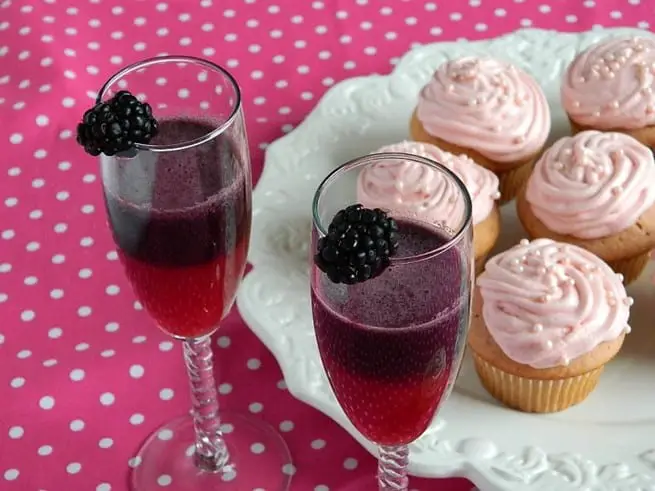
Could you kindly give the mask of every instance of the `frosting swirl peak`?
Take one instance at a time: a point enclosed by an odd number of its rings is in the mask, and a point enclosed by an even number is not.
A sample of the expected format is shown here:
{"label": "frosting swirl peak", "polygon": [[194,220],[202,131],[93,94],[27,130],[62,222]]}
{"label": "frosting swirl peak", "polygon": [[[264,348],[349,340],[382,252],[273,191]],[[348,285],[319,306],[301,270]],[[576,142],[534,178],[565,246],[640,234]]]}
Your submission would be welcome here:
{"label": "frosting swirl peak", "polygon": [[[391,159],[387,161],[380,161],[366,167],[360,172],[357,185],[358,201],[367,207],[379,207],[410,214],[434,223],[445,222],[449,225],[461,221],[464,210],[460,189],[442,173],[420,164],[407,160]],[[472,221],[474,225],[486,219],[493,209],[495,202],[500,196],[498,188],[499,180],[495,174],[479,165],[465,155],[455,155],[430,144],[408,141],[404,141],[379,148],[375,153],[394,152],[407,153],[423,157],[439,163],[450,170],[462,180],[472,200]]]}
{"label": "frosting swirl peak", "polygon": [[581,125],[604,129],[635,129],[655,124],[655,38],[621,37],[607,40],[596,44],[579,54],[568,67],[561,89],[561,96],[564,107],[570,118]]}
{"label": "frosting swirl peak", "polygon": [[621,276],[614,273],[609,266],[596,256],[580,247],[555,242],[549,239],[538,239],[531,242],[524,239],[520,244],[490,259],[477,282],[483,301],[482,314],[490,335],[508,357],[517,362],[539,369],[568,365],[571,361],[590,352],[601,343],[613,340],[629,330],[628,322],[630,309],[633,301],[626,293]]}
{"label": "frosting swirl peak", "polygon": [[655,162],[651,150],[629,135],[612,132],[584,131],[572,137],[564,137],[553,144],[536,163],[527,184],[525,196],[535,216],[552,231],[584,239],[594,239],[615,234],[633,225],[645,211],[655,204]]}
{"label": "frosting swirl peak", "polygon": [[497,162],[511,163],[534,155],[543,147],[549,134],[551,121],[549,107],[543,91],[533,78],[522,70],[506,62],[490,58],[466,57],[447,62],[440,66],[420,93],[416,115],[426,131],[436,137],[457,145],[473,149],[484,156]]}

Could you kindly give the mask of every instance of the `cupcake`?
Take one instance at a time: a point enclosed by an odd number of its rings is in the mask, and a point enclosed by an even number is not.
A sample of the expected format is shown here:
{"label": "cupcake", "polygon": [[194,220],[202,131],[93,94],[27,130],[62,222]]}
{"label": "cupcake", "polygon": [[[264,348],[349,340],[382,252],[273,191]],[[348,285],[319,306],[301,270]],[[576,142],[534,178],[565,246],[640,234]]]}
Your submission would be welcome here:
{"label": "cupcake", "polygon": [[569,118],[573,133],[591,129],[606,131],[616,131],[629,134],[650,147],[655,146],[655,84],[653,74],[655,63],[655,38],[622,37],[607,40],[591,46],[576,57],[568,67],[561,89],[562,104]]}
{"label": "cupcake", "polygon": [[509,63],[491,58],[468,57],[444,63],[420,92],[418,103],[410,121],[410,133],[414,140],[431,143],[454,154],[466,154],[479,164],[492,171],[499,177],[502,202],[513,199],[529,175],[533,163],[540,154],[549,134],[551,122],[549,106],[541,88],[531,76]]}
{"label": "cupcake", "polygon": [[632,137],[623,133],[588,130],[559,140],[547,150],[535,165],[526,185],[517,198],[517,210],[520,221],[531,238],[545,237],[583,247],[607,262],[615,272],[624,274],[626,284],[636,279],[647,265],[650,250],[655,246],[655,163],[651,150]]}
{"label": "cupcake", "polygon": [[[424,166],[410,161],[390,160],[369,165],[359,174],[357,186],[358,201],[367,207],[373,208],[377,207],[392,210],[402,214],[413,216],[437,224],[445,222],[449,226],[453,220],[461,220],[463,209],[460,201],[450,199],[459,193],[439,171],[430,171]],[[416,142],[405,141],[382,147],[375,153],[396,152],[412,154],[438,162],[450,170],[462,180],[472,200],[472,222],[474,226],[474,248],[476,272],[482,269],[487,256],[498,238],[500,230],[500,215],[496,202],[500,195],[498,188],[498,179],[493,173],[478,165],[466,155],[454,155],[430,144]]]}
{"label": "cupcake", "polygon": [[595,388],[604,367],[620,350],[625,336],[630,330],[628,323],[630,307],[634,301],[627,295],[621,280],[601,259],[584,249],[546,239],[524,240],[520,244],[490,259],[477,282],[468,342],[479,378],[487,391],[495,398],[509,407],[525,412],[544,413],[560,411],[583,401]]}

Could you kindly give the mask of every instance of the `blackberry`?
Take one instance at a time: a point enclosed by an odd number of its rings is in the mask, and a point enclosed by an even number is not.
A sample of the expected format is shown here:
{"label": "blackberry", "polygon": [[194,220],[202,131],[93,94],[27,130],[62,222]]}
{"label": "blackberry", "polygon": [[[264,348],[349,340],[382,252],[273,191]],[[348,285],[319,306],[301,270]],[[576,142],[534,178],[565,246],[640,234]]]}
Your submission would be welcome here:
{"label": "blackberry", "polygon": [[135,143],[147,144],[158,133],[158,123],[152,114],[152,110],[149,104],[140,102],[134,95],[127,91],[119,91],[109,100],[98,103],[92,108],[86,111],[81,122],[77,127],[77,141],[89,155],[96,156],[102,153],[108,156],[133,151]]}
{"label": "blackberry", "polygon": [[335,216],[329,226],[327,235],[318,241],[318,249],[314,257],[314,261],[318,268],[325,273],[332,282],[336,283],[353,284],[365,281],[375,277],[382,273],[390,263],[390,258],[398,249],[398,227],[396,222],[381,209],[367,209],[360,204],[356,204],[339,211]]}

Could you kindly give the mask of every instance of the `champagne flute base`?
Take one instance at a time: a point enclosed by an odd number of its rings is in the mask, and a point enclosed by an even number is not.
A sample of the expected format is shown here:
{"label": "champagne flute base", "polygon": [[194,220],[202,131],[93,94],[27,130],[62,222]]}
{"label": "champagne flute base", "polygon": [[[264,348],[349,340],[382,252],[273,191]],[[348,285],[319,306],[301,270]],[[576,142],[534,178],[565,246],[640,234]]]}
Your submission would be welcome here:
{"label": "champagne flute base", "polygon": [[199,470],[195,464],[194,447],[195,436],[192,417],[188,416],[180,417],[160,427],[144,442],[137,455],[138,464],[132,471],[130,478],[131,491],[152,491],[165,489],[169,491],[239,491],[264,488],[268,491],[288,491],[293,470],[290,452],[283,438],[268,424],[254,417],[225,410],[221,415],[221,426],[230,456],[228,462],[220,471],[213,473]]}

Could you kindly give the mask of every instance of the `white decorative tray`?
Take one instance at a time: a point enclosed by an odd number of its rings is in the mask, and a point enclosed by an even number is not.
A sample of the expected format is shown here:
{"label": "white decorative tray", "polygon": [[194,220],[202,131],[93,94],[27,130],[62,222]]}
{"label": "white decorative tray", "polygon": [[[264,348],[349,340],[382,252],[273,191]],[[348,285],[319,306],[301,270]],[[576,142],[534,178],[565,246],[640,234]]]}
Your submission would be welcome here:
{"label": "white decorative tray", "polygon": [[[402,58],[391,75],[362,77],[344,81],[331,89],[299,127],[268,147],[264,171],[254,194],[253,232],[249,258],[254,267],[245,279],[238,295],[238,306],[246,322],[278,359],[291,394],[334,419],[372,453],[376,450],[350,425],[332,394],[320,362],[312,328],[308,280],[308,242],[310,230],[310,202],[317,185],[328,172],[341,163],[408,136],[408,122],[418,92],[437,66],[446,60],[469,53],[485,53],[509,60],[532,73],[547,92],[554,119],[553,139],[568,133],[568,125],[559,104],[558,86],[565,68],[577,52],[602,38],[618,34],[650,34],[631,29],[612,29],[569,35],[543,30],[525,30],[484,42],[431,44],[414,49]],[[483,491],[655,491],[655,287],[649,284],[653,268],[628,290],[635,300],[631,322],[633,329],[619,357],[609,365],[596,391],[583,404],[555,415],[530,415],[510,410],[493,401],[479,384],[470,360],[466,359],[455,389],[431,428],[411,447],[411,473],[427,477],[459,476],[468,478]],[[516,243],[523,235],[512,203],[503,207],[503,231],[498,251]]]}

